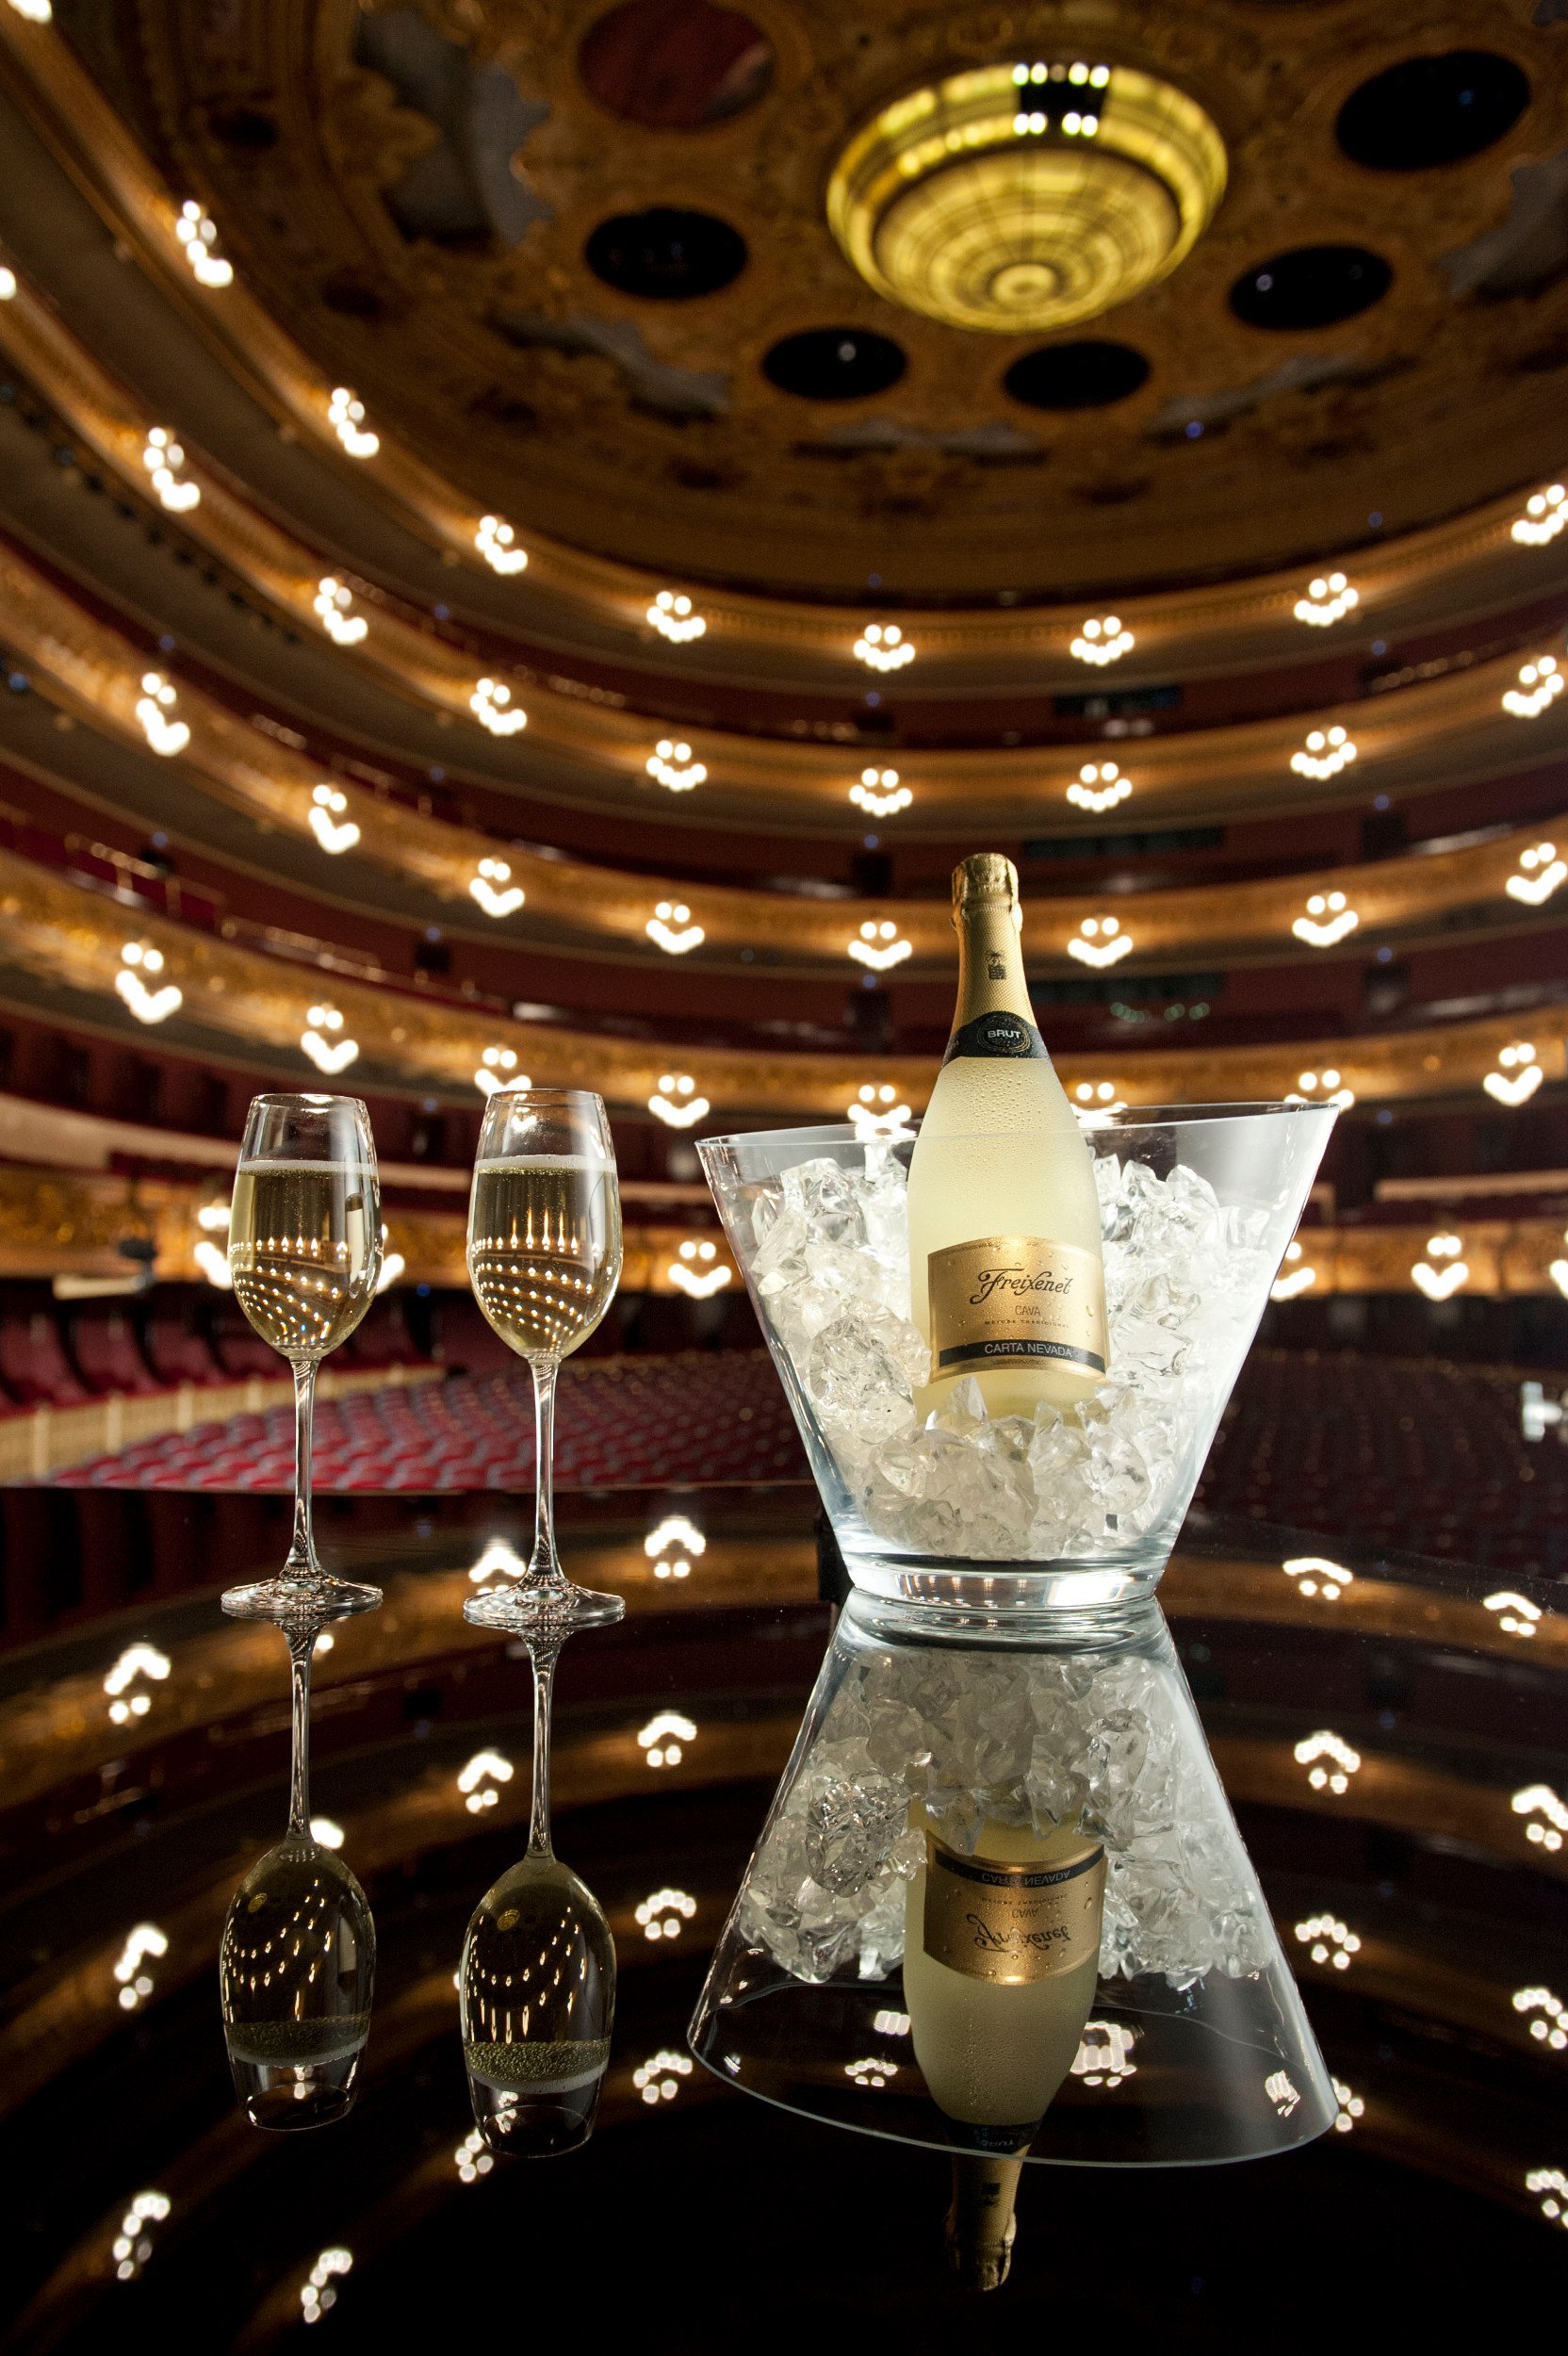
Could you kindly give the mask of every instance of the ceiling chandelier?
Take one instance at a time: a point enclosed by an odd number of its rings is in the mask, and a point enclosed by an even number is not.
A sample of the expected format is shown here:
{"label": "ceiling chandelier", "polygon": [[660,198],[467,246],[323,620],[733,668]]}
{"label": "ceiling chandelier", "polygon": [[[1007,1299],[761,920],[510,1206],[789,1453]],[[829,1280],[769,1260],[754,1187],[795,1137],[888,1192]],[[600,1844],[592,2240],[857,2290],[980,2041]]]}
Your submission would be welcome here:
{"label": "ceiling chandelier", "polygon": [[1207,114],[1184,92],[1142,71],[1079,58],[1004,64],[960,74],[906,94],[882,110],[848,145],[834,171],[826,196],[829,222],[847,258],[879,295],[953,325],[1001,334],[1048,332],[1101,315],[1176,268],[1209,222],[1225,189],[1227,169],[1224,144]]}

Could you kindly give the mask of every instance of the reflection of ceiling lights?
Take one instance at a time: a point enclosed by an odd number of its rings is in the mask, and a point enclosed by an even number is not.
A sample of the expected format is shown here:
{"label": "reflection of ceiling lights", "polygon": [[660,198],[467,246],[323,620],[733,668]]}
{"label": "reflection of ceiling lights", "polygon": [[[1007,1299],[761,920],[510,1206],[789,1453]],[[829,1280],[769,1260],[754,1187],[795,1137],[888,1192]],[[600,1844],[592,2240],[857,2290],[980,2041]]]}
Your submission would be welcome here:
{"label": "reflection of ceiling lights", "polygon": [[198,283],[208,289],[222,289],[234,282],[233,265],[216,254],[218,233],[215,224],[196,200],[187,200],[174,225],[175,237]]}
{"label": "reflection of ceiling lights", "polygon": [[1527,1102],[1541,1085],[1544,1075],[1532,1042],[1515,1042],[1499,1050],[1497,1060],[1500,1070],[1486,1073],[1482,1080],[1483,1089],[1494,1100],[1513,1109]]}
{"label": "reflection of ceiling lights", "polygon": [[525,891],[511,881],[512,872],[509,862],[490,856],[479,861],[477,872],[468,886],[470,895],[485,913],[496,919],[502,919],[514,913],[525,904]]}
{"label": "reflection of ceiling lights", "polygon": [[1336,891],[1327,894],[1314,893],[1306,903],[1306,914],[1293,921],[1292,931],[1295,936],[1315,948],[1334,946],[1359,924],[1358,913],[1348,906],[1345,892]]}
{"label": "reflection of ceiling lights", "polygon": [[1356,2122],[1364,2116],[1365,2102],[1347,2084],[1334,2077],[1331,2081],[1338,2107],[1333,2123],[1334,2130],[1339,2133],[1351,2133]]}
{"label": "reflection of ceiling lights", "polygon": [[710,1108],[708,1098],[696,1092],[694,1081],[690,1074],[665,1074],[661,1077],[657,1090],[647,1101],[647,1109],[667,1126],[678,1129],[690,1128],[702,1119]]}
{"label": "reflection of ceiling lights", "polygon": [[1293,1747],[1296,1760],[1309,1769],[1307,1780],[1313,1789],[1342,1795],[1348,1791],[1349,1779],[1362,1765],[1361,1756],[1332,1731],[1320,1730],[1301,1740]]}
{"label": "reflection of ceiling lights", "polygon": [[521,707],[512,707],[510,688],[505,684],[486,676],[479,679],[469,700],[469,708],[487,731],[498,737],[510,737],[527,726],[527,715]]}
{"label": "reflection of ceiling lights", "polygon": [[1090,1128],[1105,1126],[1119,1113],[1127,1109],[1125,1100],[1119,1096],[1115,1085],[1109,1081],[1093,1083],[1085,1081],[1075,1085],[1072,1108],[1083,1126]]}
{"label": "reflection of ceiling lights", "polygon": [[688,1238],[679,1245],[678,1257],[667,1267],[667,1277],[674,1286],[693,1299],[706,1300],[727,1286],[732,1276],[728,1265],[717,1262],[717,1248],[711,1240]]}
{"label": "reflection of ceiling lights", "polygon": [[1522,1639],[1533,1639],[1542,1616],[1541,1608],[1529,1599],[1511,1591],[1499,1591],[1483,1598],[1483,1609],[1499,1615],[1498,1625],[1502,1631]]}
{"label": "reflection of ceiling lights", "polygon": [[1336,725],[1326,730],[1315,729],[1308,733],[1304,747],[1292,755],[1290,764],[1293,772],[1321,781],[1336,776],[1357,757],[1357,746],[1344,727]]}
{"label": "reflection of ceiling lights", "polygon": [[899,936],[896,924],[889,920],[868,920],[861,924],[858,936],[848,942],[847,953],[852,959],[875,972],[888,972],[912,955],[912,943]]}
{"label": "reflection of ceiling lights", "polygon": [[1102,618],[1091,618],[1085,621],[1078,635],[1071,640],[1070,650],[1076,659],[1092,665],[1104,666],[1120,659],[1135,643],[1134,633],[1122,627],[1119,616],[1111,615]]}
{"label": "reflection of ceiling lights", "polygon": [[1563,690],[1563,676],[1556,659],[1550,655],[1542,655],[1519,669],[1517,688],[1505,691],[1501,698],[1502,708],[1513,716],[1529,720],[1541,715]]}
{"label": "reflection of ceiling lights", "polygon": [[1347,1587],[1353,1582],[1353,1574],[1349,1568],[1328,1558],[1316,1557],[1301,1557],[1286,1560],[1282,1565],[1283,1571],[1296,1584],[1298,1592],[1307,1598],[1318,1598],[1327,1603],[1336,1602]]}
{"label": "reflection of ceiling lights", "polygon": [[869,766],[862,771],[859,782],[850,787],[848,796],[852,803],[870,815],[880,818],[898,813],[910,805],[913,798],[911,791],[900,784],[899,774],[895,769]]}
{"label": "reflection of ceiling lights", "polygon": [[1504,885],[1507,895],[1527,906],[1539,907],[1554,894],[1568,876],[1568,863],[1559,857],[1554,843],[1543,842],[1523,851],[1519,859],[1520,873],[1509,877]]}
{"label": "reflection of ceiling lights", "polygon": [[703,783],[709,776],[705,764],[694,759],[691,745],[683,741],[662,739],[645,764],[647,775],[673,792],[689,791]]}
{"label": "reflection of ceiling lights", "polygon": [[1331,626],[1359,605],[1359,595],[1342,571],[1314,579],[1304,596],[1296,601],[1293,610],[1296,618],[1305,624],[1320,628]]}
{"label": "reflection of ceiling lights", "polygon": [[981,67],[902,95],[856,134],[835,167],[826,198],[829,222],[847,258],[880,296],[953,325],[1002,334],[1047,332],[1101,314],[1175,269],[1210,221],[1226,185],[1226,160],[1219,136],[1204,112],[1180,90],[1141,72],[1079,58]]}
{"label": "reflection of ceiling lights", "polygon": [[646,618],[651,626],[669,642],[677,645],[693,642],[705,634],[707,627],[706,619],[694,610],[692,599],[688,596],[665,590],[660,592],[646,609]]}
{"label": "reflection of ceiling lights", "polygon": [[912,1134],[907,1126],[910,1117],[910,1105],[898,1100],[898,1090],[890,1084],[867,1083],[860,1086],[856,1099],[848,1106],[848,1114],[858,1142],[868,1143],[890,1140]]}
{"label": "reflection of ceiling lights", "polygon": [[1427,1257],[1412,1265],[1412,1281],[1429,1301],[1437,1302],[1446,1301],[1466,1284],[1470,1273],[1467,1263],[1458,1256],[1463,1249],[1461,1236],[1443,1233],[1428,1238]]}
{"label": "reflection of ceiling lights", "polygon": [[526,552],[516,545],[514,528],[497,515],[484,515],[474,534],[474,545],[478,552],[497,574],[505,577],[515,575],[526,569],[529,560]]}
{"label": "reflection of ceiling lights", "polygon": [[1136,2065],[1131,2058],[1138,2032],[1119,2022],[1090,2021],[1085,2023],[1083,2035],[1069,2072],[1087,2087],[1114,2088],[1136,2073]]}
{"label": "reflection of ceiling lights", "polygon": [[1116,917],[1083,919],[1078,934],[1066,943],[1068,954],[1079,961],[1098,970],[1109,968],[1132,952],[1134,945],[1131,936],[1123,932]]}
{"label": "reflection of ceiling lights", "polygon": [[358,824],[341,815],[348,810],[347,795],[341,791],[323,781],[314,789],[308,821],[312,832],[321,848],[330,855],[342,855],[359,842],[361,830]]}
{"label": "reflection of ceiling lights", "polygon": [[691,921],[691,910],[687,904],[662,901],[658,904],[654,917],[648,920],[645,927],[646,935],[669,955],[680,957],[701,943],[706,937],[704,926]]}
{"label": "reflection of ceiling lights", "polygon": [[166,428],[155,427],[150,430],[142,452],[142,463],[151,478],[153,488],[161,505],[168,511],[175,513],[188,512],[200,503],[201,492],[196,483],[180,479],[180,470],[185,463],[185,451]]}
{"label": "reflection of ceiling lights", "polygon": [[861,635],[854,642],[853,652],[857,660],[881,673],[892,672],[906,666],[915,659],[915,647],[896,624],[874,624],[866,626]]}
{"label": "reflection of ceiling lights", "polygon": [[1511,528],[1511,537],[1517,543],[1532,546],[1545,545],[1557,536],[1568,522],[1568,485],[1554,483],[1527,499],[1525,515],[1516,519]]}
{"label": "reflection of ceiling lights", "polygon": [[134,1016],[144,1024],[155,1026],[176,1011],[183,1002],[183,992],[172,981],[149,989],[145,976],[155,976],[163,971],[164,957],[160,950],[140,941],[130,941],[122,946],[122,967],[115,976],[116,990]]}
{"label": "reflection of ceiling lights", "polygon": [[1066,797],[1072,806],[1099,814],[1116,807],[1133,793],[1133,782],[1121,774],[1116,761],[1090,762],[1081,766],[1078,779],[1066,788]]}
{"label": "reflection of ceiling lights", "polygon": [[367,636],[368,625],[365,617],[351,613],[352,597],[351,591],[332,575],[320,578],[313,603],[313,609],[330,638],[338,646],[345,646],[360,643]]}
{"label": "reflection of ceiling lights", "polygon": [[141,695],[135,705],[135,713],[153,750],[161,756],[172,757],[184,750],[189,742],[190,730],[183,720],[169,717],[177,702],[177,692],[159,671],[150,671],[141,678]]}
{"label": "reflection of ceiling lights", "polygon": [[327,412],[328,420],[347,453],[357,459],[367,459],[374,455],[380,447],[378,435],[363,427],[365,406],[348,387],[339,386],[333,391]]}
{"label": "reflection of ceiling lights", "polygon": [[333,1076],[348,1068],[356,1058],[359,1052],[358,1043],[351,1037],[344,1036],[344,1018],[341,1012],[330,1005],[312,1006],[307,1012],[307,1026],[301,1039],[302,1049],[323,1073]]}

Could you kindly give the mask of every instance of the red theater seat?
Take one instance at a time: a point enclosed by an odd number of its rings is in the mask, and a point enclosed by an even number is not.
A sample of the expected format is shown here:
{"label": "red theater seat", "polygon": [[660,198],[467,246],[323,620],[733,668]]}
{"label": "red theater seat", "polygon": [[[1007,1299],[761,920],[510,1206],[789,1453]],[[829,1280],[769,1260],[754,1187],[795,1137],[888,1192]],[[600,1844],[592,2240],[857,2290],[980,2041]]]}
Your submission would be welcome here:
{"label": "red theater seat", "polygon": [[422,1356],[408,1331],[401,1304],[395,1297],[375,1301],[351,1339],[345,1353],[350,1362],[361,1367],[382,1369],[421,1364]]}
{"label": "red theater seat", "polygon": [[160,1385],[141,1354],[133,1323],[123,1309],[94,1304],[78,1309],[72,1317],[70,1334],[72,1351],[77,1369],[90,1389],[98,1396],[112,1393],[139,1395],[155,1391]]}
{"label": "red theater seat", "polygon": [[144,1338],[145,1354],[160,1382],[170,1385],[181,1383],[208,1384],[226,1380],[206,1338],[188,1314],[167,1307],[154,1309],[149,1317]]}
{"label": "red theater seat", "polygon": [[90,1396],[70,1365],[53,1312],[41,1306],[11,1311],[0,1319],[0,1380],[20,1406],[28,1407],[43,1404],[63,1407],[84,1403]]}
{"label": "red theater seat", "polygon": [[287,1376],[286,1362],[265,1344],[247,1323],[237,1304],[225,1300],[215,1319],[214,1351],[226,1380],[244,1380],[254,1374],[264,1378],[280,1378]]}

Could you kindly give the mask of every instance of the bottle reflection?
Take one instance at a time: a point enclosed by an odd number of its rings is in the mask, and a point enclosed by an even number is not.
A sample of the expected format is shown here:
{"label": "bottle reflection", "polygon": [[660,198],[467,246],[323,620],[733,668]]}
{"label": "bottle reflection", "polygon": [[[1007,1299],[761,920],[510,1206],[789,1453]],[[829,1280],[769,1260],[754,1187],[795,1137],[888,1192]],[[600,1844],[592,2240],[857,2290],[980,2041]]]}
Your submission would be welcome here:
{"label": "bottle reflection", "polygon": [[549,1742],[553,1673],[564,1637],[553,1634],[528,1638],[533,1675],[534,1724],[532,1809],[528,1855],[499,1878],[477,1906],[466,1932],[460,1976],[462,2037],[475,2122],[491,2151],[546,2157],[580,2147],[592,2133],[610,2049],[616,1979],[614,1946],[607,1920],[592,1891],[552,1854],[549,1819]]}
{"label": "bottle reflection", "polygon": [[323,1618],[315,1613],[285,1628],[291,1661],[292,1753],[289,1823],[284,1839],[251,1869],[232,1901],[220,1949],[220,1986],[225,2037],[236,2091],[252,2124],[268,2129],[294,2130],[324,2125],[347,2114],[368,2032],[375,1960],[375,1931],[366,1895],[349,1867],[311,1836],[308,1795],[308,1727],[311,1659]]}

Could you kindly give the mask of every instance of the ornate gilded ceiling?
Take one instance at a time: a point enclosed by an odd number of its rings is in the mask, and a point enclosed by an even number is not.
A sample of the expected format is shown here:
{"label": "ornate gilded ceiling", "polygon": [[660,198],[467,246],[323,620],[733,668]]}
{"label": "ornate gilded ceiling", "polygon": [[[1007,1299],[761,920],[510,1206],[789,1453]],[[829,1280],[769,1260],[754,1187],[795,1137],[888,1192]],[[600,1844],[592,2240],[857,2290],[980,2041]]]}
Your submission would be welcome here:
{"label": "ornate gilded ceiling", "polygon": [[[1568,134],[1568,32],[1523,0],[1388,8],[1370,0],[1199,0],[1159,10],[1119,0],[1064,5],[848,8],[820,0],[761,0],[741,12],[677,0],[647,12],[590,0],[424,0],[424,6],[356,9],[348,0],[59,1],[55,15],[164,173],[207,205],[240,279],[322,368],[476,503],[585,550],[689,579],[852,597],[882,589],[937,600],[1130,587],[1282,564],[1450,515],[1557,469],[1568,339],[1568,238],[1561,222]],[[988,66],[1090,60],[1166,82],[1214,124],[1229,174],[1213,220],[1173,266],[1088,321],[1015,335],[952,324],[872,284],[840,249],[826,209],[833,167],[869,123],[908,92]],[[1441,162],[1388,128],[1423,119],[1403,83],[1379,96],[1377,75],[1474,50],[1492,59],[1476,85],[1479,152]],[[1037,157],[1058,178],[1069,141],[1049,79],[1028,94]],[[1028,274],[1004,283],[1028,311]]]}

